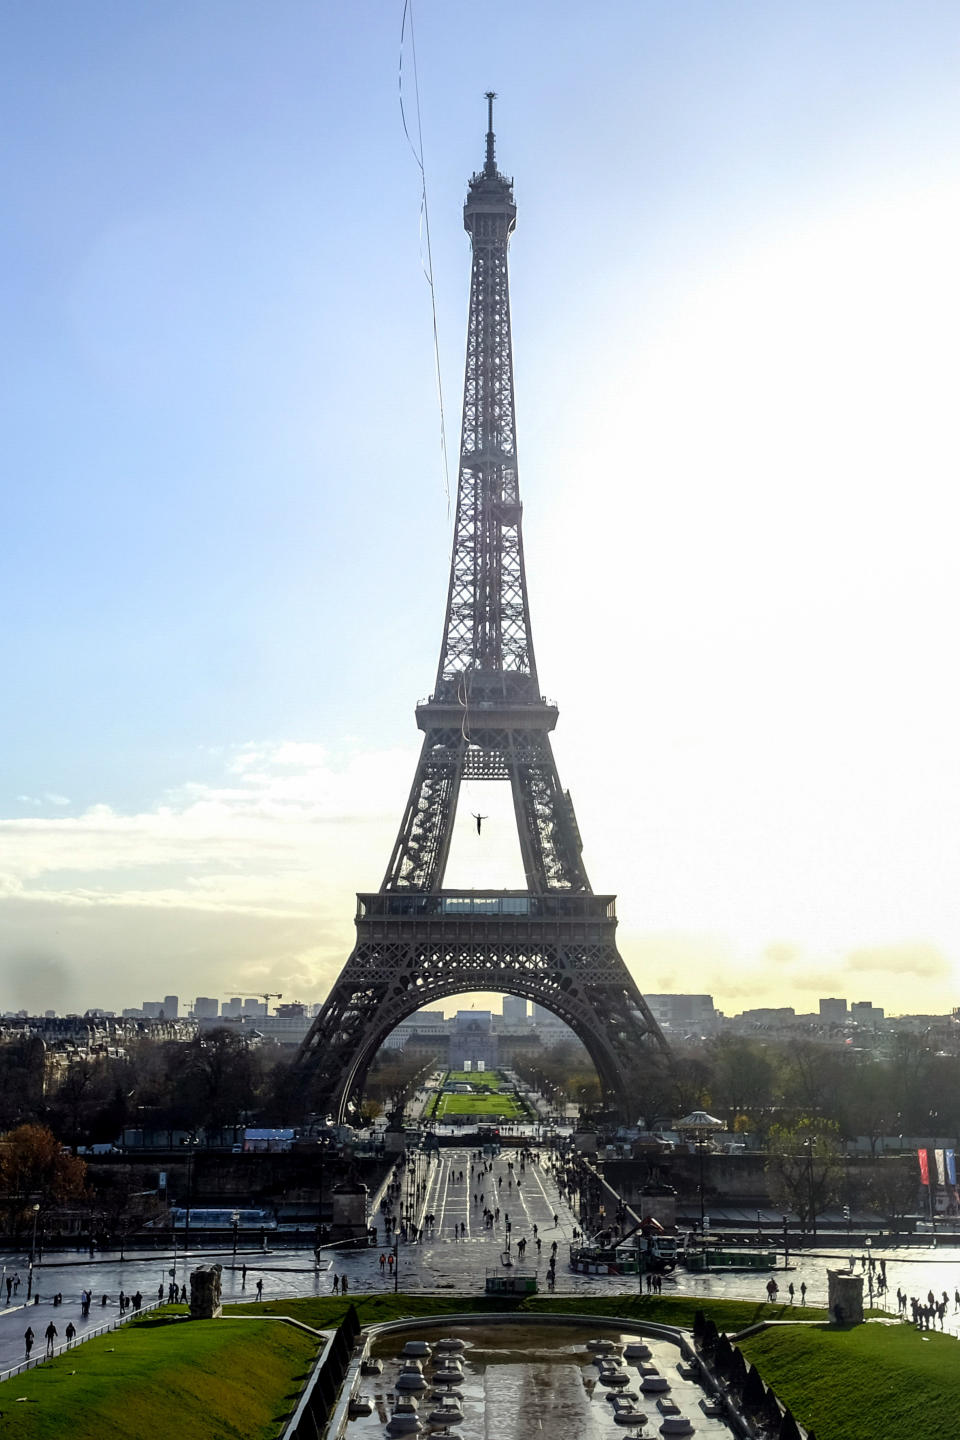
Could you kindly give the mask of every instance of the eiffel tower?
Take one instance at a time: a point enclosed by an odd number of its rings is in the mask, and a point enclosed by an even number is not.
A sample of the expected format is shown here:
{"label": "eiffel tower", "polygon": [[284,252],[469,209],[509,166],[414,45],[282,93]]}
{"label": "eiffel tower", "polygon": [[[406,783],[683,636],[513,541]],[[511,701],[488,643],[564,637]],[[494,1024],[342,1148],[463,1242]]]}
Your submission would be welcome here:
{"label": "eiffel tower", "polygon": [[[485,164],[470,180],[463,219],[473,247],[458,493],[450,579],[440,660],[433,692],[415,711],[424,742],[409,798],[380,890],[357,895],[356,945],[297,1055],[316,1108],[343,1120],[377,1050],[397,1024],[424,1006],[463,992],[487,991],[524,997],[549,1009],[575,1032],[594,1061],[608,1104],[633,1121],[638,1107],[637,1061],[644,1044],[668,1051],[664,1037],[616,948],[615,896],[593,894],[581,856],[582,845],[570,794],[561,788],[549,737],[557,722],[558,708],[541,695],[531,632],[521,532],[507,254],[516,219],[512,182],[496,169],[492,93],[488,94]],[[527,887],[521,891],[453,891],[442,888],[460,788],[462,780],[510,782]]]}

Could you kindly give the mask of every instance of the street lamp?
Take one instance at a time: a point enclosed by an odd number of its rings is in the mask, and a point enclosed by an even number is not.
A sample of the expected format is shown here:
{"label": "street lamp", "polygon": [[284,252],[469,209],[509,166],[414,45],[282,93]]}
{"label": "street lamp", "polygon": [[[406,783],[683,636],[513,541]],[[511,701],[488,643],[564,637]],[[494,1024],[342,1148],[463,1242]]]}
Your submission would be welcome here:
{"label": "street lamp", "polygon": [[707,1142],[705,1137],[701,1135],[695,1140],[699,1159],[699,1198],[701,1243],[704,1244],[704,1226],[705,1214],[704,1191],[704,1154]]}
{"label": "street lamp", "polygon": [[36,1250],[36,1240],[37,1224],[40,1207],[39,1203],[35,1203],[32,1207],[33,1214],[32,1235],[30,1258],[29,1263],[27,1301],[29,1303],[32,1293],[33,1272]]}
{"label": "street lamp", "polygon": [[814,1137],[809,1137],[803,1141],[803,1147],[806,1153],[808,1188],[808,1198],[812,1236],[816,1239],[817,1231],[814,1192],[813,1164],[814,1146]]}
{"label": "street lamp", "polygon": [[788,1217],[785,1213],[782,1217],[784,1246],[784,1266],[785,1272],[789,1267],[789,1251],[788,1228]]}
{"label": "street lamp", "polygon": [[193,1166],[195,1151],[191,1148],[199,1144],[199,1138],[194,1134],[187,1139],[181,1140],[181,1144],[189,1147],[186,1158],[187,1168],[187,1190],[186,1201],[184,1255],[189,1251],[191,1202],[192,1196],[192,1182]]}
{"label": "street lamp", "polygon": [[235,1209],[232,1215],[233,1237],[233,1259],[234,1269],[237,1254],[238,1236],[238,1230],[240,1217],[238,1211]]}

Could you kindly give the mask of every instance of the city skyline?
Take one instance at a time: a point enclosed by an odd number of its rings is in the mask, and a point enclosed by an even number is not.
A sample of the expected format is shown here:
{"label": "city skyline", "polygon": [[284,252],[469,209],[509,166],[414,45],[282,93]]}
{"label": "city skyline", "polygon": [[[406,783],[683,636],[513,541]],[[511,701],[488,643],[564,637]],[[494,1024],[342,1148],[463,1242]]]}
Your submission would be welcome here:
{"label": "city skyline", "polygon": [[[952,888],[960,829],[952,477],[960,190],[954,161],[960,126],[952,69],[960,18],[933,4],[878,13],[866,4],[661,10],[609,3],[586,31],[574,6],[493,6],[483,35],[449,8],[419,3],[416,35],[451,486],[455,484],[469,256],[459,217],[468,176],[482,161],[485,89],[498,89],[497,163],[516,180],[519,220],[511,252],[521,491],[537,653],[545,691],[559,701],[558,762],[575,800],[594,889],[618,894],[620,948],[642,991],[709,990],[724,1010],[779,1003],[812,1010],[820,994],[866,995],[890,1011],[948,1012],[956,998],[960,929]],[[4,108],[15,151],[3,244],[13,551],[3,581],[6,668],[15,700],[0,721],[0,969],[8,1008],[119,1002],[127,989],[229,994],[243,986],[320,1000],[352,948],[354,892],[379,884],[419,748],[411,711],[435,674],[449,551],[417,171],[400,124],[396,82],[401,12],[292,4],[269,16],[220,4],[138,10],[98,0],[82,23],[57,4],[5,17]],[[499,843],[513,820],[484,794],[485,836],[459,826],[448,876],[452,885],[515,885],[516,853]],[[408,35],[403,71],[408,118],[416,113]]]}

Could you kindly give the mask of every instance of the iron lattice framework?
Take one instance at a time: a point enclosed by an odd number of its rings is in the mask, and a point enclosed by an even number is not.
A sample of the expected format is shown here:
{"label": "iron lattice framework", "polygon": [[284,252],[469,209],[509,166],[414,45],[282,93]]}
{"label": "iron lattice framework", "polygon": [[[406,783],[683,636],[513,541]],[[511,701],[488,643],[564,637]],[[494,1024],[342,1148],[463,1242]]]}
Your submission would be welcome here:
{"label": "iron lattice framework", "polygon": [[[379,893],[358,895],[356,946],[299,1051],[299,1062],[311,1072],[316,1107],[343,1117],[378,1048],[396,1025],[423,1006],[462,992],[488,991],[518,995],[548,1007],[576,1032],[593,1059],[608,1097],[624,1114],[637,1097],[633,1077],[644,1041],[666,1050],[664,1038],[616,948],[614,897],[593,895],[582,860],[581,842],[570,794],[561,788],[549,737],[559,713],[539,692],[527,597],[518,477],[507,254],[516,219],[512,182],[497,171],[490,94],[484,168],[470,179],[463,221],[473,246],[458,494],[448,599],[439,665],[433,695],[415,711],[424,740],[410,795]],[[527,889],[515,892],[450,892],[442,888],[462,780],[510,781]]]}

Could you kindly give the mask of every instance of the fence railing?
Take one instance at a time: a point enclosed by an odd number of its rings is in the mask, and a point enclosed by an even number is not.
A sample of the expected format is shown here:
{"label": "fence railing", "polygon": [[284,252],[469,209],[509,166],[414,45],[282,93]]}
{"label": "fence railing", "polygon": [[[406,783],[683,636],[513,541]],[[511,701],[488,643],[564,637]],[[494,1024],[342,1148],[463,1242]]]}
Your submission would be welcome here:
{"label": "fence railing", "polygon": [[320,1440],[334,1407],[349,1366],[352,1352],[361,1330],[355,1307],[351,1304],[337,1330],[326,1345],[312,1370],[296,1409],[283,1433],[282,1440]]}
{"label": "fence railing", "polygon": [[[38,1353],[33,1353],[18,1365],[0,1372],[0,1383],[16,1376],[31,1368],[35,1368],[94,1338],[118,1329],[135,1319],[169,1302],[154,1300],[142,1305],[137,1309],[116,1317],[98,1326],[88,1328],[76,1334],[74,1338],[56,1345],[51,1353],[47,1353],[45,1338],[42,1332],[35,1335],[34,1345]],[[23,1309],[26,1325],[30,1326],[30,1318],[35,1312],[37,1307],[27,1306]]]}

